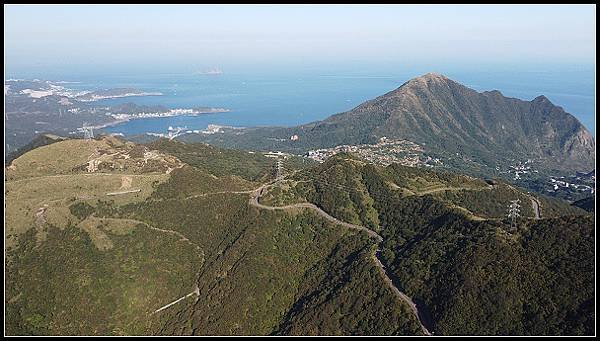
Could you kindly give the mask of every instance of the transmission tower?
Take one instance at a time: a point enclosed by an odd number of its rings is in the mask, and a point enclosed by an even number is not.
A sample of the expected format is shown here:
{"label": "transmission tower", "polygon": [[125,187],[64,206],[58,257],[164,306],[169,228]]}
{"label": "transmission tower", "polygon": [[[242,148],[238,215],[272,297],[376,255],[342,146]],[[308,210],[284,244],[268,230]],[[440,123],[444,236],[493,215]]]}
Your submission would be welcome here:
{"label": "transmission tower", "polygon": [[510,230],[512,231],[516,231],[517,227],[517,219],[520,215],[520,207],[521,207],[519,203],[521,201],[518,199],[516,200],[511,200],[511,202],[508,208],[508,218],[510,222]]}
{"label": "transmission tower", "polygon": [[277,181],[281,180],[282,176],[283,176],[282,165],[282,160],[280,159],[278,159],[276,165],[276,179]]}
{"label": "transmission tower", "polygon": [[84,139],[87,141],[89,141],[94,138],[93,129],[93,127],[89,126],[88,127],[86,123],[84,123],[82,129],[84,133]]}

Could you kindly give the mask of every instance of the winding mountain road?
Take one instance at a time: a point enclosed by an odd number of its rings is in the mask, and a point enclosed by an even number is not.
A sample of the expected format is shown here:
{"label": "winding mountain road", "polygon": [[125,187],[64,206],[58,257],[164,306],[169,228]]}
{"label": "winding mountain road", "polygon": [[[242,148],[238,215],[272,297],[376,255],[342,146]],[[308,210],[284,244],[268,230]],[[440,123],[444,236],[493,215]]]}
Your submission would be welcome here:
{"label": "winding mountain road", "polygon": [[411,310],[416,317],[420,324],[422,331],[425,335],[433,335],[424,325],[419,311],[416,304],[412,300],[411,298],[402,292],[395,286],[385,270],[385,266],[381,262],[377,256],[380,251],[378,248],[373,255],[373,259],[379,269],[384,281],[397,297],[405,302],[410,306]]}
{"label": "winding mountain road", "polygon": [[541,219],[540,210],[540,205],[539,201],[535,198],[534,197],[530,197],[532,205],[535,215],[535,219]]}
{"label": "winding mountain road", "polygon": [[353,224],[341,221],[338,219],[330,215],[315,205],[311,203],[301,203],[293,204],[282,206],[269,206],[262,204],[258,202],[259,197],[261,196],[263,191],[267,186],[261,186],[260,188],[254,191],[254,195],[250,198],[249,203],[250,205],[261,209],[270,210],[288,210],[296,208],[306,208],[314,210],[315,212],[329,221],[342,226],[353,229],[360,230],[366,232],[370,236],[377,239],[379,243],[384,240],[380,235],[373,231],[363,226]]}
{"label": "winding mountain road", "polygon": [[[252,194],[249,200],[249,205],[261,209],[273,211],[277,210],[310,209],[325,219],[335,224],[367,233],[371,237],[377,240],[377,244],[381,243],[383,239],[378,233],[364,226],[348,223],[340,220],[332,216],[317,206],[311,203],[299,203],[282,206],[271,206],[260,203],[259,200],[266,188],[278,182],[276,180],[262,185],[256,189],[243,191],[227,191],[212,193],[204,193],[187,197],[184,199],[189,199],[211,195],[220,194]],[[384,282],[392,291],[397,298],[407,304],[410,308],[416,319],[419,323],[422,331],[425,335],[433,335],[424,325],[419,311],[417,306],[409,296],[399,290],[387,274],[385,267],[381,262],[377,256],[379,249],[376,249],[372,255],[373,261],[378,268]],[[199,246],[191,241],[185,236],[177,231],[161,229],[139,220],[124,218],[110,218],[107,217],[99,219],[127,221],[133,223],[142,224],[150,229],[179,236],[180,240],[192,244],[197,250],[201,250]],[[199,290],[196,285],[194,291],[171,302],[153,311],[152,314],[162,311],[194,295],[199,296]],[[110,174],[100,173],[98,174],[90,174],[95,176],[112,175]],[[62,177],[63,175],[40,177],[38,178]],[[14,182],[18,182],[23,180],[15,180]]]}
{"label": "winding mountain road", "polygon": [[[330,215],[312,203],[299,203],[282,206],[270,206],[259,203],[259,199],[266,187],[271,186],[271,184],[265,184],[254,191],[253,195],[249,200],[249,204],[257,208],[274,211],[275,210],[286,210],[302,208],[312,210],[327,220],[335,224],[340,225],[345,227],[362,231],[366,233],[371,237],[376,239],[378,244],[382,242],[383,238],[376,232],[364,226],[347,223],[340,220]],[[384,282],[392,291],[397,298],[408,304],[410,308],[420,325],[422,332],[426,335],[433,335],[424,325],[419,311],[417,306],[410,297],[399,290],[393,283],[390,277],[388,276],[384,266],[377,256],[379,250],[378,249],[373,252],[372,258],[379,270]]]}

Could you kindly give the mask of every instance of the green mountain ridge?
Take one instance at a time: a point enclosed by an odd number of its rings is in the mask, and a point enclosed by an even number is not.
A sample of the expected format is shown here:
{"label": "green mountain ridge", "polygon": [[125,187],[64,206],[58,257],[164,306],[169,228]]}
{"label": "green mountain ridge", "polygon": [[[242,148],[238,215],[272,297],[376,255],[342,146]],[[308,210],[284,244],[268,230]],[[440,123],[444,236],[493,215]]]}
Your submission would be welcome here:
{"label": "green mountain ridge", "polygon": [[[293,156],[272,158],[259,153],[163,140],[140,146],[114,137],[102,137],[92,141],[66,140],[35,148],[15,158],[5,170],[6,226],[6,331],[7,335],[423,335],[423,324],[436,335],[594,335],[594,220],[591,214],[564,201],[546,198],[499,180],[492,182],[469,176],[392,164],[386,167],[371,165],[350,154],[340,153],[321,164],[307,163]],[[519,198],[523,213],[514,231],[505,217],[508,202]],[[419,312],[417,317],[408,302],[395,294],[394,287],[415,303]],[[276,179],[277,164],[283,164],[284,173]]]}

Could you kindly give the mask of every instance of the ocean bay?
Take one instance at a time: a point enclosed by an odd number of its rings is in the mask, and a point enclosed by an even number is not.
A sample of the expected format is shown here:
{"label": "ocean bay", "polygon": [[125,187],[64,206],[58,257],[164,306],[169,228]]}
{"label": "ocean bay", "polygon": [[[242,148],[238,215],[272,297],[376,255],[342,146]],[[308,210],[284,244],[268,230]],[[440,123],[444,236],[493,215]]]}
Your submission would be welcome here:
{"label": "ocean bay", "polygon": [[[163,96],[148,96],[107,99],[96,102],[99,106],[120,104],[129,102],[141,105],[162,105],[172,109],[179,108],[210,107],[230,109],[230,112],[187,116],[136,119],[105,128],[105,132],[129,135],[152,133],[165,133],[170,126],[186,127],[190,130],[203,130],[210,124],[241,127],[256,126],[291,126],[323,119],[333,114],[349,110],[363,102],[391,91],[419,73],[428,71],[427,67],[405,69],[392,67],[327,70],[323,68],[308,70],[296,70],[292,68],[281,73],[254,71],[228,74],[226,68],[223,74],[207,75],[182,72],[178,73],[140,73],[128,75],[106,73],[97,77],[91,74],[76,78],[66,74],[59,80],[74,81],[67,86],[76,89],[136,88],[141,90],[162,92]],[[530,100],[540,95],[544,95],[576,117],[594,134],[594,101],[593,66],[580,69],[564,69],[554,66],[535,71],[524,71],[507,67],[486,70],[453,70],[450,66],[445,73],[479,91],[499,90],[506,96]]]}

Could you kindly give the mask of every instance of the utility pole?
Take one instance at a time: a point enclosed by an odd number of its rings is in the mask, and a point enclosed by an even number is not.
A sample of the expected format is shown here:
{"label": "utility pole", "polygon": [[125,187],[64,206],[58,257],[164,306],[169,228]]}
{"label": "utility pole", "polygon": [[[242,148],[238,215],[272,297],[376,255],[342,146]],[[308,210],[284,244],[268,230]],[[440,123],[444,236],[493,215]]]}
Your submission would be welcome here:
{"label": "utility pole", "polygon": [[510,221],[510,228],[511,232],[517,230],[517,219],[520,215],[520,207],[521,207],[519,203],[521,201],[518,199],[516,200],[511,200],[511,203],[508,208],[508,218]]}

